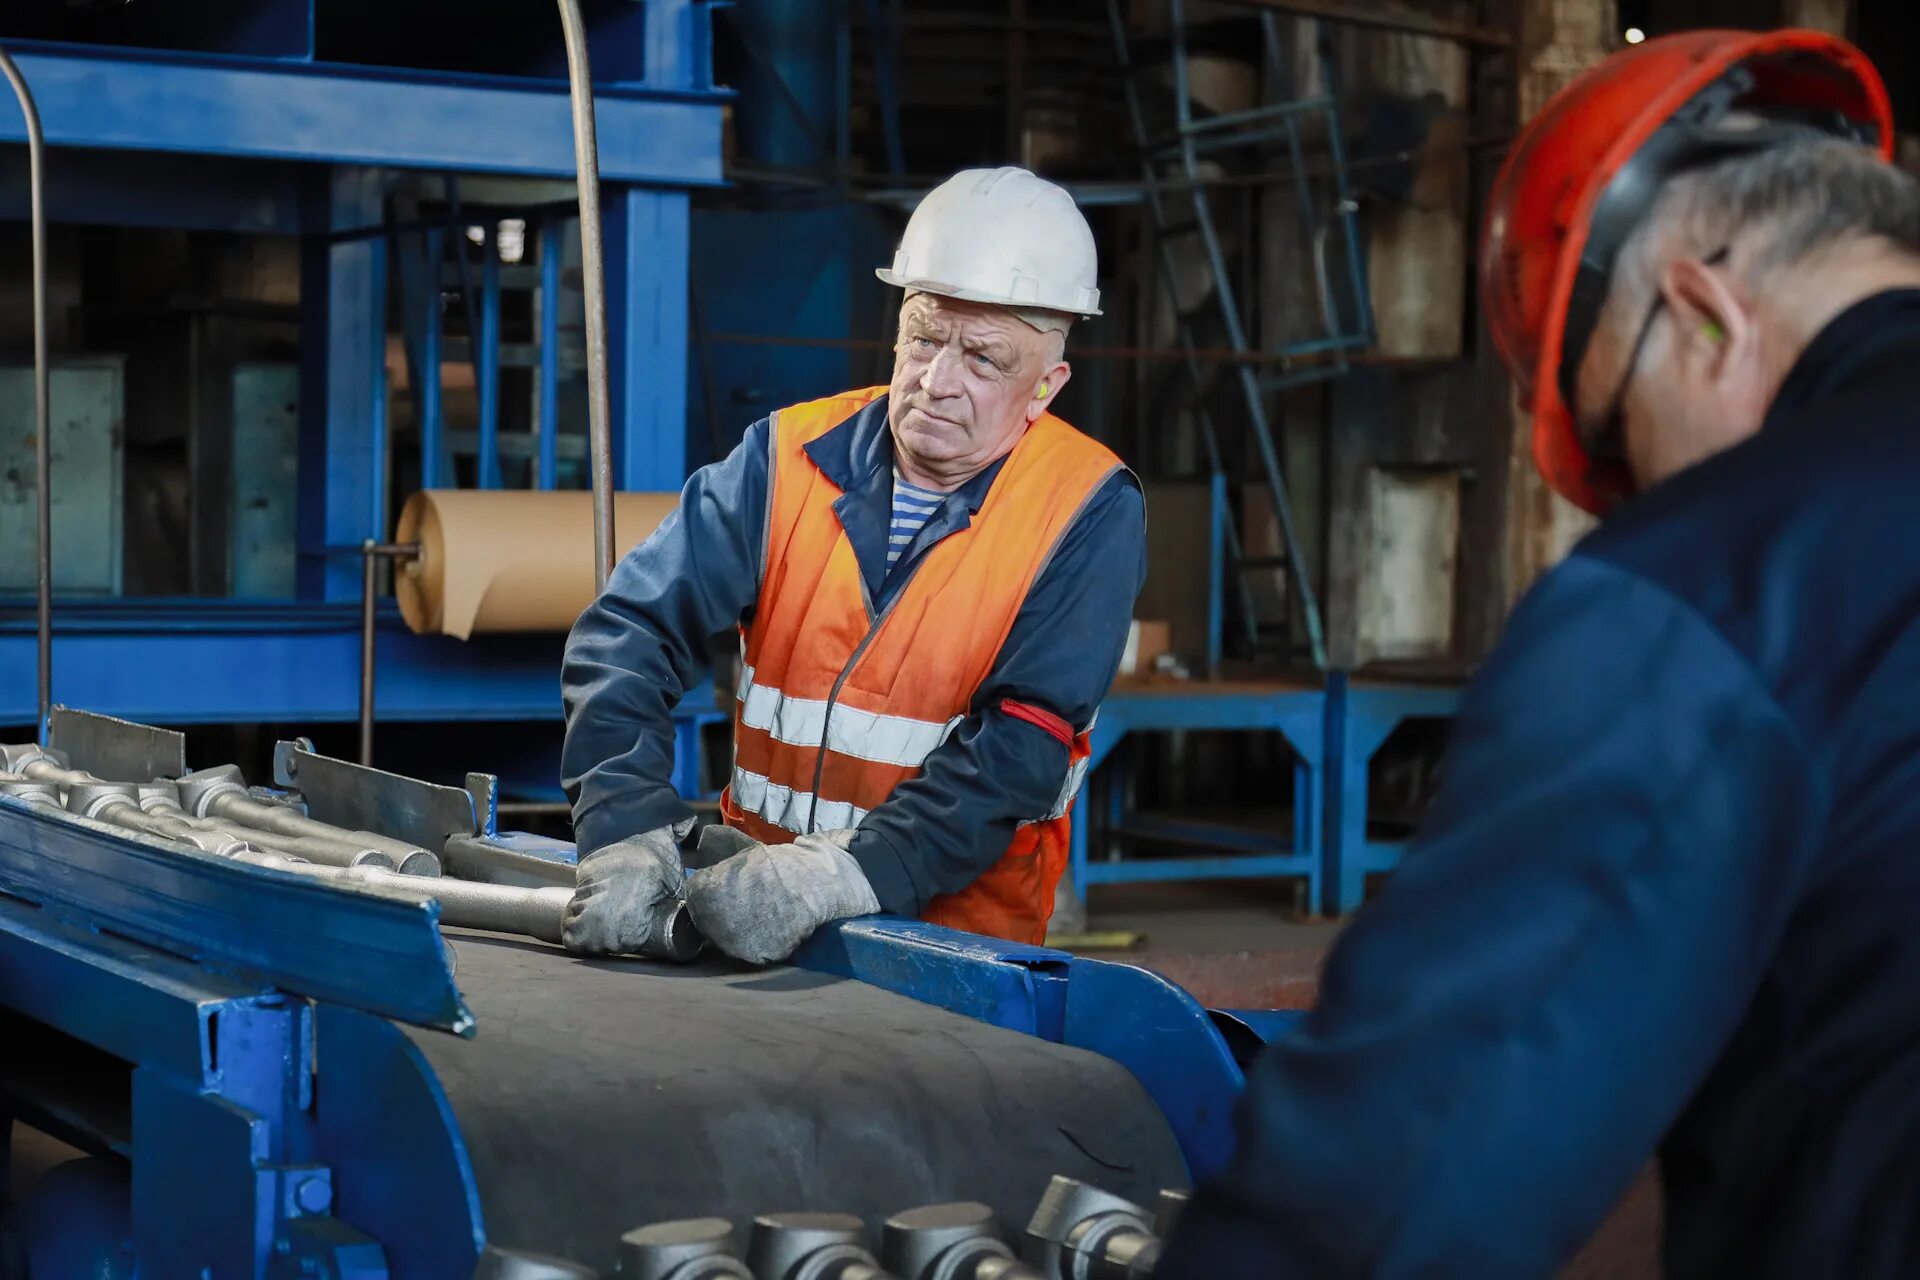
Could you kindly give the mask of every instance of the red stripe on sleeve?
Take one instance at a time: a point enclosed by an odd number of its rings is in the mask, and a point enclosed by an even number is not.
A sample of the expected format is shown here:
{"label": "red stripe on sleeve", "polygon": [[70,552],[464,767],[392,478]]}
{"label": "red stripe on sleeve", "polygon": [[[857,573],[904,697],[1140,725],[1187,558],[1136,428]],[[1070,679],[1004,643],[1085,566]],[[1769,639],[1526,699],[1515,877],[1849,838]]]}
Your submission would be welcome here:
{"label": "red stripe on sleeve", "polygon": [[1002,713],[1033,725],[1052,736],[1064,746],[1071,747],[1074,735],[1072,728],[1063,718],[1042,708],[1030,704],[1019,702],[1009,698],[999,703]]}

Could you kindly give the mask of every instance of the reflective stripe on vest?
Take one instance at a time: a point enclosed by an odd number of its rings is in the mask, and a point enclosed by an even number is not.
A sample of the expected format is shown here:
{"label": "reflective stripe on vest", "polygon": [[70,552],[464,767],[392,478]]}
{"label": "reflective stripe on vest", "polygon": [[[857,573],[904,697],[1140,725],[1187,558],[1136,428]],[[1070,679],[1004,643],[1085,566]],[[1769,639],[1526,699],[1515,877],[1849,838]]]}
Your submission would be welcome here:
{"label": "reflective stripe on vest", "polygon": [[731,799],[737,807],[795,834],[804,834],[811,830],[835,830],[855,827],[869,812],[842,801],[823,801],[816,804],[814,793],[793,789],[737,766],[732,773]]}
{"label": "reflective stripe on vest", "polygon": [[800,746],[814,746],[824,742],[828,750],[878,763],[916,767],[959,726],[963,717],[956,716],[941,722],[877,713],[842,704],[833,707],[829,717],[827,700],[791,697],[774,687],[757,684],[753,667],[743,668],[738,699],[741,703],[740,722],[747,727],[766,731],[777,741]]}

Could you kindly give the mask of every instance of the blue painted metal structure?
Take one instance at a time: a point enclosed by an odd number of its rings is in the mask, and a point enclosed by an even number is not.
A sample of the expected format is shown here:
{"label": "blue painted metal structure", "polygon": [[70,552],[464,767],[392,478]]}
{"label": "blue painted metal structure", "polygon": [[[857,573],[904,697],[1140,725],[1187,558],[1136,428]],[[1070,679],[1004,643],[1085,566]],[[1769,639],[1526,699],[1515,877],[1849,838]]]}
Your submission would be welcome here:
{"label": "blue painted metal structure", "polygon": [[[401,170],[570,178],[574,159],[565,70],[556,59],[531,59],[523,74],[327,62],[326,25],[341,15],[318,0],[264,0],[244,5],[180,6],[150,17],[178,47],[150,48],[10,39],[15,20],[0,16],[0,32],[36,93],[56,155],[51,212],[58,221],[300,235],[303,247],[298,600],[265,605],[215,600],[56,606],[56,695],[112,713],[184,722],[338,718],[352,709],[338,682],[357,660],[357,637],[339,608],[359,594],[358,546],[388,537],[385,335],[389,275],[404,244],[387,221],[386,192]],[[628,489],[677,489],[686,475],[688,189],[720,184],[722,116],[730,94],[711,83],[711,0],[588,6],[603,181],[617,485]],[[382,717],[559,720],[553,644],[486,638],[462,648],[396,634],[382,638]],[[423,477],[444,484],[442,404],[435,378],[423,378]],[[0,703],[29,680],[31,646],[0,621]],[[124,674],[180,661],[191,671],[147,692]],[[438,370],[438,318],[420,332],[417,368]],[[486,335],[498,337],[497,263],[488,254]],[[553,431],[542,432],[536,484],[554,484]],[[550,429],[557,415],[552,367],[544,368],[541,420]],[[484,384],[497,377],[497,342],[479,342]],[[480,483],[499,483],[498,454],[482,445]],[[486,396],[481,436],[498,435],[498,395]],[[497,18],[557,25],[557,13],[508,10]],[[0,112],[0,144],[24,138],[18,116]],[[22,214],[12,193],[0,199],[0,218]],[[551,216],[539,229],[543,249],[554,245]],[[541,322],[549,339],[558,325],[549,306]],[[11,169],[15,147],[0,145],[0,164]]]}
{"label": "blue painted metal structure", "polygon": [[[1459,685],[1358,680],[1343,672],[1331,672],[1324,685],[1204,683],[1118,684],[1102,705],[1091,739],[1090,773],[1106,765],[1106,824],[1170,843],[1235,849],[1226,856],[1093,860],[1089,852],[1091,802],[1086,789],[1076,802],[1070,864],[1077,889],[1096,884],[1297,876],[1305,881],[1309,905],[1329,916],[1349,915],[1363,904],[1366,876],[1397,867],[1405,842],[1368,838],[1369,764],[1398,725],[1415,718],[1451,718],[1465,695]],[[1126,810],[1126,754],[1116,750],[1130,734],[1182,730],[1276,731],[1295,754],[1293,827],[1290,838],[1200,824],[1152,820]]]}
{"label": "blue painted metal structure", "polygon": [[[91,1150],[125,1156],[130,1166],[134,1264],[147,1275],[275,1276],[317,1273],[364,1277],[469,1277],[486,1239],[478,1191],[456,1116],[428,1063],[389,1017],[468,1035],[475,1030],[446,966],[433,907],[390,902],[203,855],[170,850],[100,824],[70,822],[0,798],[0,1007],[71,1039],[106,1072],[129,1071],[126,1108],[52,1105],[0,1088],[0,1121],[17,1113]],[[1218,1170],[1230,1149],[1229,1111],[1243,1084],[1240,1063],[1208,1013],[1175,986],[1140,969],[875,917],[830,927],[808,943],[796,964],[873,984],[1014,1030],[1107,1055],[1127,1066],[1166,1114],[1195,1177]]]}
{"label": "blue painted metal structure", "polygon": [[1324,912],[1339,916],[1357,910],[1364,900],[1366,875],[1392,870],[1398,864],[1406,842],[1372,840],[1368,837],[1369,763],[1397,726],[1412,718],[1451,718],[1458,710],[1465,693],[1460,686],[1362,681],[1336,672],[1328,678],[1326,759],[1337,763],[1330,769],[1325,824]]}
{"label": "blue painted metal structure", "polygon": [[[1320,802],[1326,767],[1324,748],[1326,697],[1321,687],[1296,684],[1165,684],[1117,685],[1102,705],[1091,736],[1090,772],[1108,761],[1108,821],[1117,827],[1125,820],[1125,756],[1114,751],[1130,733],[1203,729],[1280,732],[1295,756],[1293,829],[1289,837],[1249,836],[1234,842],[1250,852],[1225,857],[1092,860],[1088,851],[1090,802],[1085,789],[1076,803],[1070,863],[1076,886],[1125,882],[1294,876],[1305,879],[1310,902],[1320,901],[1322,877]],[[1194,831],[1169,828],[1162,833],[1172,840],[1204,834],[1209,843],[1219,843],[1228,837],[1223,830]]]}

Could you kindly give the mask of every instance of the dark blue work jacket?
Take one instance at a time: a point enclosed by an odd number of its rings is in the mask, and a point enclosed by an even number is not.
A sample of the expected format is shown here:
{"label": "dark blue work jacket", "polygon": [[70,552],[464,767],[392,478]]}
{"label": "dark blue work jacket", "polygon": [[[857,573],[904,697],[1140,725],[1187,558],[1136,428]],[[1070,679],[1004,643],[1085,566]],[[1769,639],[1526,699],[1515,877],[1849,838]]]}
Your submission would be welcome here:
{"label": "dark blue work jacket", "polygon": [[[999,710],[1003,699],[1046,709],[1079,731],[1088,727],[1118,668],[1146,565],[1143,495],[1131,474],[1122,470],[1092,496],[1034,582],[967,719],[927,758],[922,770],[861,822],[851,848],[884,911],[916,917],[933,897],[963,889],[1004,854],[1020,822],[1042,817],[1056,804],[1069,748],[1043,728]],[[605,591],[576,622],[566,648],[561,676],[568,721],[561,766],[581,853],[693,815],[670,785],[674,746],[670,712],[705,668],[708,640],[746,619],[755,605],[764,565],[769,484],[769,420],[761,419],[729,456],[690,477],[676,512],[616,567]],[[997,462],[947,497],[892,567],[888,565],[894,450],[883,396],[809,446],[808,455],[847,496],[836,508],[875,605],[883,610],[936,543],[969,525],[1002,468]]]}
{"label": "dark blue work jacket", "polygon": [[1543,1277],[1582,1242],[1656,1147],[1664,1167],[1667,1277],[1920,1277],[1920,290],[1871,297],[1834,320],[1796,363],[1758,436],[1677,476],[1617,513],[1531,591],[1474,684],[1449,746],[1440,795],[1404,865],[1331,953],[1317,1010],[1256,1063],[1239,1115],[1241,1146],[1228,1173],[1195,1199],[1157,1277]]}

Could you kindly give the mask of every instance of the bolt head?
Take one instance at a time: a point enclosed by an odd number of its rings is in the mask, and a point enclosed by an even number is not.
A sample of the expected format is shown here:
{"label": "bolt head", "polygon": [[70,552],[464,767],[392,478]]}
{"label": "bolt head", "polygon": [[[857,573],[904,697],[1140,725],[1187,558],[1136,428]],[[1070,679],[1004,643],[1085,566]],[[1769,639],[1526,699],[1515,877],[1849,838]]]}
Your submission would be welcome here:
{"label": "bolt head", "polygon": [[302,1180],[295,1189],[295,1202],[303,1212],[311,1214],[325,1213],[331,1204],[331,1187],[327,1181],[316,1177],[309,1177]]}

